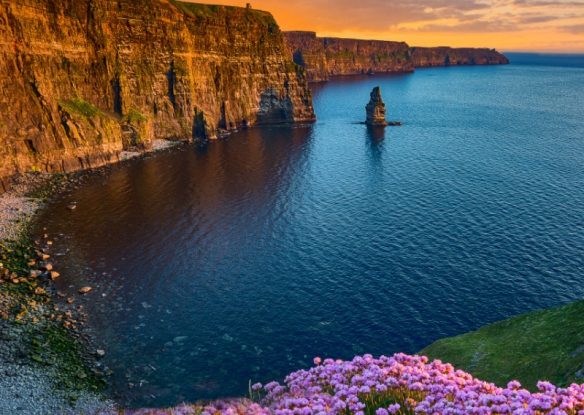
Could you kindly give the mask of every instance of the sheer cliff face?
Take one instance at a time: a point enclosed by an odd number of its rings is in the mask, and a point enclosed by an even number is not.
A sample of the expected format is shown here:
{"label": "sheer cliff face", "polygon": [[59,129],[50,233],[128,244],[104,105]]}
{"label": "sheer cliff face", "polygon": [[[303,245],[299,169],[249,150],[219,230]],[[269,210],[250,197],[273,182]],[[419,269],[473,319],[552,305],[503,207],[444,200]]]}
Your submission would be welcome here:
{"label": "sheer cliff face", "polygon": [[458,49],[446,47],[430,48],[410,48],[406,43],[382,41],[330,38],[318,38],[314,32],[295,32],[284,32],[288,50],[297,64],[305,68],[309,81],[316,82],[328,80],[331,76],[361,74],[378,72],[382,73],[393,72],[411,72],[417,67],[460,65],[474,65],[505,64],[509,63],[508,59],[497,51],[489,49]]}
{"label": "sheer cliff face", "polygon": [[270,14],[250,9],[189,4],[166,0],[9,0],[0,4],[0,189],[7,187],[7,179],[15,173],[33,170],[56,172],[97,166],[116,160],[120,151],[131,146],[148,146],[153,138],[212,138],[223,131],[233,130],[241,126],[262,123],[310,121],[314,119],[312,101],[303,70],[291,61],[285,48],[283,36]]}
{"label": "sheer cliff face", "polygon": [[492,49],[453,48],[445,47],[427,48],[415,47],[411,49],[411,54],[413,62],[416,67],[448,66],[461,65],[487,65],[508,64],[509,60],[502,54]]}
{"label": "sheer cliff face", "polygon": [[401,42],[396,42],[360,40],[336,38],[318,38],[314,32],[285,32],[286,43],[295,63],[306,68],[309,81],[325,81],[331,76],[363,74],[377,72],[410,72],[414,70],[411,59],[408,44]]}

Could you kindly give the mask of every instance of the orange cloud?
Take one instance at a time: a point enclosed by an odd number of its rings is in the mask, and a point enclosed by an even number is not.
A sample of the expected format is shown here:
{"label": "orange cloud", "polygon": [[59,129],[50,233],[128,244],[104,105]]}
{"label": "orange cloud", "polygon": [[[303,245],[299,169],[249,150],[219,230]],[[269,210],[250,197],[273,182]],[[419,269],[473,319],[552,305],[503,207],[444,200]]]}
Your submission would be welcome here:
{"label": "orange cloud", "polygon": [[[312,30],[323,36],[330,36],[400,40],[416,46],[448,46],[491,47],[506,51],[516,50],[529,51],[584,52],[584,0],[256,0],[251,3],[254,8],[272,11],[283,30]],[[213,0],[217,4],[245,6],[250,0]]]}

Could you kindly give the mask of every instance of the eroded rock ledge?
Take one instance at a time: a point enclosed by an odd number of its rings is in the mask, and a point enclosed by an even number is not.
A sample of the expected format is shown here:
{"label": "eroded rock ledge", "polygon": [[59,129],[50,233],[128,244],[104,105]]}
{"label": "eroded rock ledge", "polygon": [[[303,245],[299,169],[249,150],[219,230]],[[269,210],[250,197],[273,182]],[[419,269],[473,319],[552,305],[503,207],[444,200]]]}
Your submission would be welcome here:
{"label": "eroded rock ledge", "polygon": [[310,82],[318,82],[325,81],[332,77],[342,75],[352,75],[373,73],[412,72],[417,67],[465,65],[509,64],[508,58],[493,49],[454,48],[444,47],[429,48],[411,47],[403,42],[399,42],[318,37],[315,32],[298,31],[284,32],[288,49],[296,64],[305,67]]}
{"label": "eroded rock ledge", "polygon": [[6,0],[0,3],[0,193],[6,190],[13,175],[28,171],[66,172],[116,162],[122,150],[133,147],[148,148],[154,137],[161,139],[208,139],[243,126],[265,123],[313,121],[312,101],[303,70],[290,60],[281,31],[270,14],[248,8],[211,6],[167,0]]}

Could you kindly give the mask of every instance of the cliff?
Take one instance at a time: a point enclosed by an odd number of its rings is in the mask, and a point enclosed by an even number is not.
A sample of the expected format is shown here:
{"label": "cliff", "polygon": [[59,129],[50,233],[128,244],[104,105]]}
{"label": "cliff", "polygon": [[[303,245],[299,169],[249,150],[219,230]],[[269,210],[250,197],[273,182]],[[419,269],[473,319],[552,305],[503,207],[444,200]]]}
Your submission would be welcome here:
{"label": "cliff", "polygon": [[117,160],[121,150],[131,147],[148,147],[154,138],[207,139],[242,126],[265,123],[313,121],[312,101],[303,70],[290,61],[281,31],[270,14],[250,9],[183,3],[171,0],[2,0],[0,6],[0,192],[8,187],[11,175],[32,170],[59,172],[99,166]]}
{"label": "cliff", "polygon": [[305,68],[309,81],[314,82],[327,81],[331,76],[375,73],[404,72],[411,72],[417,67],[468,65],[508,64],[508,58],[493,49],[452,48],[446,47],[429,48],[409,47],[406,43],[400,42],[331,38],[320,38],[313,32],[293,31],[284,33],[288,50],[295,63]]}
{"label": "cliff", "polygon": [[331,76],[364,74],[376,72],[410,72],[414,70],[407,43],[370,40],[362,40],[335,38],[320,38],[313,32],[293,31],[295,32],[284,32],[289,53],[291,54],[295,63],[305,68],[310,81],[327,81]]}
{"label": "cliff", "polygon": [[451,66],[460,65],[490,65],[509,64],[509,60],[502,54],[493,49],[485,49],[438,47],[431,48],[417,47],[411,48],[411,56],[415,67]]}

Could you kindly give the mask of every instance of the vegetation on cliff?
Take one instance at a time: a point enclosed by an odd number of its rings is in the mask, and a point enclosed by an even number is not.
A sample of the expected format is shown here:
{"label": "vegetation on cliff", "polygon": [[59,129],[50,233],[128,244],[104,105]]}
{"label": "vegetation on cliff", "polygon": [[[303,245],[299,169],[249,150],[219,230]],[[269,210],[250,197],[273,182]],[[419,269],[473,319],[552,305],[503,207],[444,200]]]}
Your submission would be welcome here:
{"label": "vegetation on cliff", "polygon": [[77,114],[84,117],[91,118],[102,113],[97,107],[86,101],[80,98],[72,98],[58,102],[63,109],[71,114]]}
{"label": "vegetation on cliff", "polygon": [[0,61],[0,159],[0,193],[9,187],[12,177],[29,171],[66,172],[97,167],[118,161],[123,151],[133,147],[148,148],[154,139],[205,140],[224,135],[240,127],[263,123],[302,122],[314,120],[312,100],[303,69],[293,64],[286,51],[282,34],[271,14],[253,9],[158,0],[83,0],[72,2],[52,0],[32,0],[25,2],[10,0],[0,3]]}
{"label": "vegetation on cliff", "polygon": [[529,313],[484,327],[474,332],[455,337],[440,340],[420,352],[432,358],[439,358],[484,379],[503,385],[514,378],[533,389],[538,379],[545,379],[560,385],[567,385],[573,382],[584,382],[584,300],[558,308]]}
{"label": "vegetation on cliff", "polygon": [[[215,5],[210,4],[194,3],[176,0],[171,0],[171,2],[191,17],[202,17],[207,18],[217,16],[220,12],[224,11],[228,13],[232,13],[241,11],[240,7],[233,6]],[[268,12],[247,7],[246,11],[251,19],[256,19],[272,31],[278,31],[279,29],[278,25],[272,14]]]}

